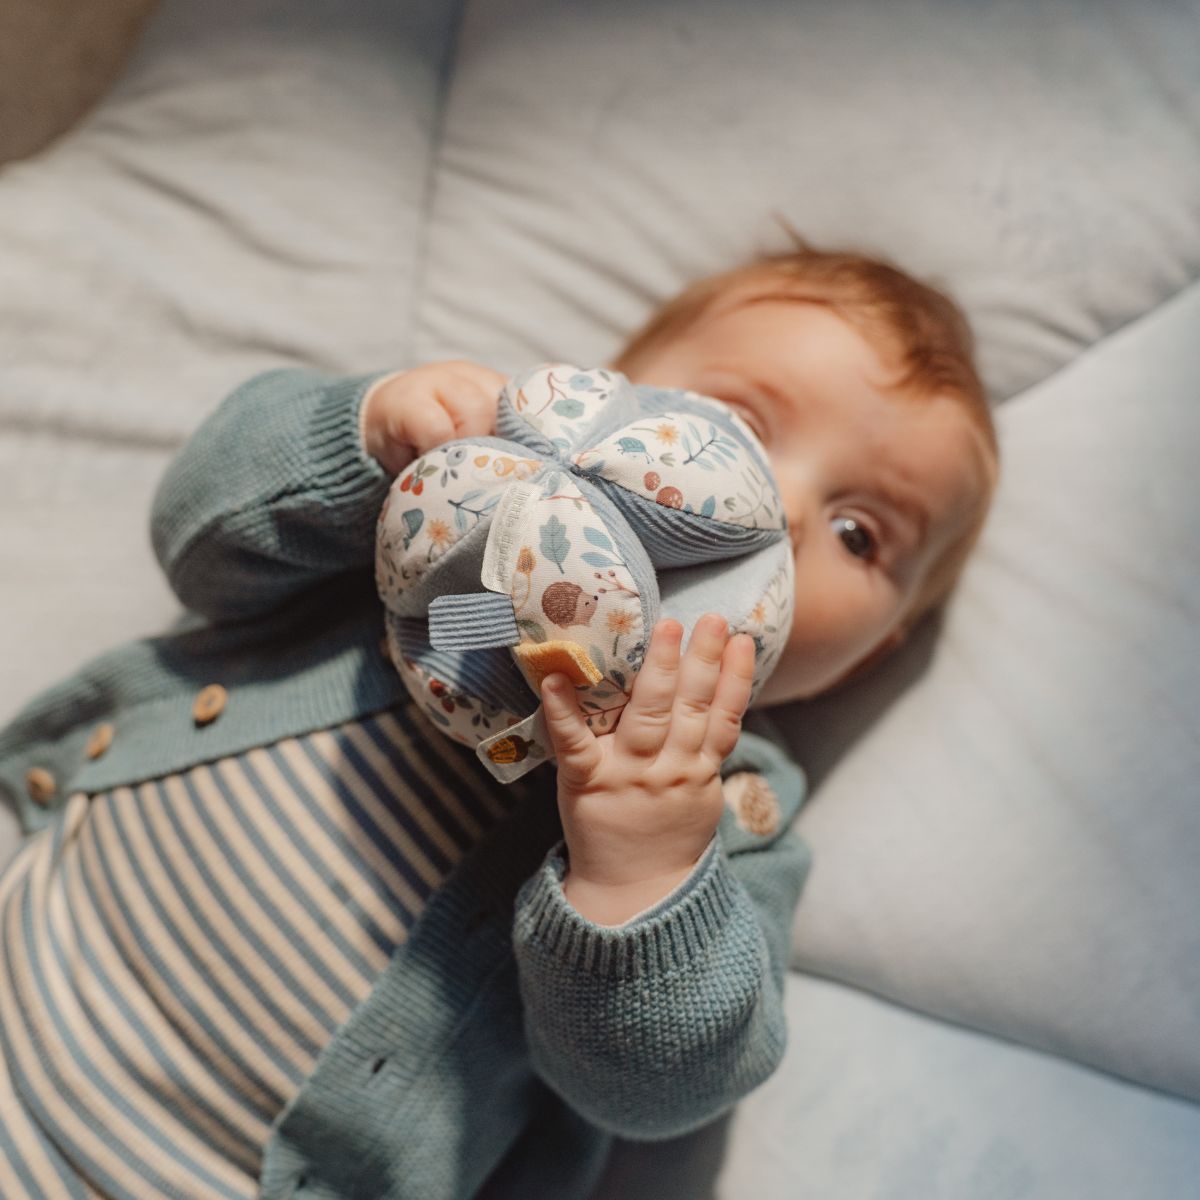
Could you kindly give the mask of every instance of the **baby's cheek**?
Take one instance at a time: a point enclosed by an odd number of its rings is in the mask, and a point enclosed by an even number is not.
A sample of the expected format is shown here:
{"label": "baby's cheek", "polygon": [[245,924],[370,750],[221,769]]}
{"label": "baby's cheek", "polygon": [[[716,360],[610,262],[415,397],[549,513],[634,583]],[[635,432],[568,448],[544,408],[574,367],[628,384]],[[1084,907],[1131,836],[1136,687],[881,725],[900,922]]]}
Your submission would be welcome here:
{"label": "baby's cheek", "polygon": [[867,655],[888,632],[891,611],[886,596],[880,594],[863,579],[847,573],[802,572],[798,569],[793,623],[784,657],[809,695],[830,685]]}

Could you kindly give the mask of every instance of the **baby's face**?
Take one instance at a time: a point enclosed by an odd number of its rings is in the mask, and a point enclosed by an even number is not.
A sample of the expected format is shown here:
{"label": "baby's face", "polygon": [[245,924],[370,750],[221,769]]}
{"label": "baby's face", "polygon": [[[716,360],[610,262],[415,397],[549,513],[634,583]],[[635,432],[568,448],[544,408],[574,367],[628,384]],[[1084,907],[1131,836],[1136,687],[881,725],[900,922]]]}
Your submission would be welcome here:
{"label": "baby's face", "polygon": [[974,499],[985,485],[980,437],[961,403],[951,398],[909,399],[888,392],[886,364],[853,326],[822,305],[783,300],[745,301],[755,293],[746,290],[724,297],[688,330],[648,350],[627,372],[635,382],[693,390],[724,401],[743,417],[765,445],[779,485],[793,543],[796,580],[795,615],[787,647],[755,703],[772,704],[813,696],[834,684],[874,652],[901,640],[910,606],[930,568],[968,526]]}

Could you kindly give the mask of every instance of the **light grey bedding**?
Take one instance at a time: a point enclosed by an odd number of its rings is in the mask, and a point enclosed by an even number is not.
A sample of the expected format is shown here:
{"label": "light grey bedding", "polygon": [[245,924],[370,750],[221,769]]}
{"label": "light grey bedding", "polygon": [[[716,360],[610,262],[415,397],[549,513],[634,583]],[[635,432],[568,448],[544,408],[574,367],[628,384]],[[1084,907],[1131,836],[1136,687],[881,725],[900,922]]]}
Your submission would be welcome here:
{"label": "light grey bedding", "polygon": [[1085,1198],[1179,1200],[1192,1195],[1200,1164],[1200,1123],[1195,1106],[1043,1054],[946,1024],[840,984],[796,973],[789,978],[785,1004],[790,1029],[788,1050],[780,1070],[717,1125],[670,1143],[623,1146],[611,1160],[595,1200],[924,1200],[1081,1200]]}
{"label": "light grey bedding", "polygon": [[[146,530],[150,494],[172,451],[233,384],[258,369],[298,361],[349,372],[461,354],[509,371],[546,357],[602,360],[649,309],[691,277],[785,245],[774,211],[821,245],[856,245],[945,283],[969,309],[998,411],[1005,477],[985,540],[940,631],[929,629],[881,675],[824,700],[779,711],[817,788],[800,824],[817,857],[795,927],[793,966],[1182,1097],[1200,1100],[1199,753],[1195,714],[1200,704],[1200,499],[1191,458],[1200,440],[1200,205],[1200,14],[1195,3],[903,3],[506,2],[167,2],[118,87],[72,135],[35,159],[0,170],[0,663],[0,717],[113,641],[162,629],[179,614],[152,560]],[[1074,1161],[1121,1197],[1106,1157],[1115,1146],[1133,1164],[1197,1111],[1136,1088],[1113,1108],[1115,1081],[1073,1067],[1103,1136],[1086,1162],[1075,1143],[1077,1095],[1054,1089],[1040,1062],[999,1104],[1045,1104],[1040,1175]],[[913,1026],[869,1021],[850,988],[831,988],[805,1029],[846,1013],[845,1038],[907,1039]],[[871,1195],[960,1196],[966,1157],[938,1191],[904,1190],[901,1163],[884,1183],[882,1148]],[[834,1061],[799,1061],[775,1087],[833,1086]],[[828,1111],[846,1132],[873,1101],[866,1078]],[[929,1046],[959,1089],[977,1067]],[[955,1111],[982,1136],[990,1112],[965,1099]],[[1010,1126],[1021,1154],[1037,1141],[1034,1120]],[[888,1067],[877,1075],[881,1093],[911,1085]],[[819,1120],[811,1106],[794,1109],[797,1132]],[[977,1140],[972,1161],[1010,1161]]]}

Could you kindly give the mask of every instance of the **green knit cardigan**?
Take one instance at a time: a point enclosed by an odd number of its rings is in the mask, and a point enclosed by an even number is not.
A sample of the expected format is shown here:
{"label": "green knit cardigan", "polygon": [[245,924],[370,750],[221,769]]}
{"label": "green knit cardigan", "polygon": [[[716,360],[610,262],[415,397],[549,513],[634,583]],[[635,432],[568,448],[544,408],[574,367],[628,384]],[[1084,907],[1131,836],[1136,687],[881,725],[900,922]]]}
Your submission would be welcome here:
{"label": "green knit cardigan", "polygon": [[[516,807],[463,858],[435,894],[366,997],[326,1046],[311,1076],[278,1117],[264,1150],[261,1196],[425,1200],[468,1197],[585,1200],[601,1172],[613,1134],[640,1141],[675,1137],[712,1121],[773,1073],[787,1039],[782,1000],[791,921],[809,865],[808,847],[788,828],[804,797],[804,779],[769,720],[753,711],[722,771],[759,770],[780,799],[783,819],[771,836],[749,832],[727,810],[707,850],[679,889],[623,926],[598,927],[567,904],[561,885],[567,862],[551,766],[515,783]],[[392,479],[362,448],[358,422],[362,396],[378,374],[339,380],[302,368],[254,377],[224,400],[171,462],[156,492],[151,521],[152,546],[177,597],[191,611],[171,632],[117,646],[30,701],[0,733],[0,798],[15,806],[29,835],[57,820],[67,795],[129,784],[407,702],[406,688],[379,648],[384,622],[373,578],[375,522]],[[192,711],[197,692],[215,682],[229,693],[218,720],[197,724]],[[89,759],[86,744],[100,722],[116,727],[109,750]],[[32,767],[49,773],[55,791],[35,802],[27,780]],[[461,755],[486,776],[470,749],[447,740],[436,752]]]}

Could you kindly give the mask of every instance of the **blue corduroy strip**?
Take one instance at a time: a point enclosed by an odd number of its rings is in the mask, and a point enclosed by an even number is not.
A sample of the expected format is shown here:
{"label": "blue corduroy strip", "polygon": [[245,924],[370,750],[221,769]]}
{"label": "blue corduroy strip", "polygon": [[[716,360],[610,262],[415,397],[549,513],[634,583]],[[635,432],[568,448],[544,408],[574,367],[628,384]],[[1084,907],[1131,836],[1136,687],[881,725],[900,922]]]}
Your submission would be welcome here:
{"label": "blue corduroy strip", "polygon": [[513,661],[511,652],[502,647],[466,650],[438,648],[430,645],[425,621],[417,618],[401,618],[389,613],[387,619],[395,633],[405,656],[456,690],[461,690],[523,717],[533,712],[539,701]]}
{"label": "blue corduroy strip", "polygon": [[520,642],[520,634],[510,596],[493,592],[480,592],[436,597],[429,606],[429,644],[436,649],[459,650],[507,646]]}

